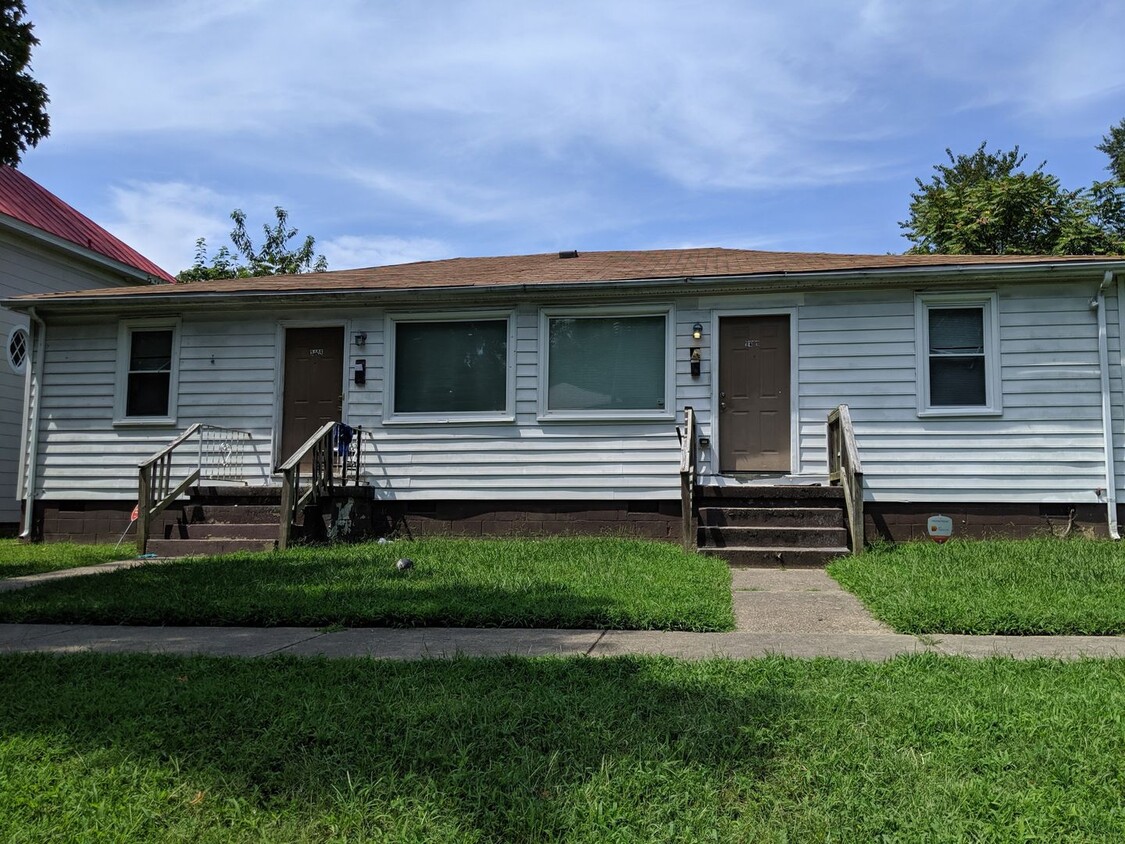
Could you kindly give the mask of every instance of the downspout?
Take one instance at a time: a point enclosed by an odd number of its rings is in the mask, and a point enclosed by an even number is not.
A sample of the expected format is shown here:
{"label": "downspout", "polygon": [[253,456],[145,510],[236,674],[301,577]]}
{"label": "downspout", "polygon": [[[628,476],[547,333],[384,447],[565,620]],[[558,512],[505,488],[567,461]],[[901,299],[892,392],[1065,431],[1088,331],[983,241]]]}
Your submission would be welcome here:
{"label": "downspout", "polygon": [[[36,486],[39,423],[43,386],[42,382],[45,359],[46,324],[37,314],[34,307],[29,307],[27,312],[31,322],[35,324],[35,354],[29,357],[24,406],[28,409],[28,419],[23,429],[21,448],[21,467],[20,480],[24,482],[23,493],[25,508],[22,530],[19,536],[26,541],[31,539],[34,519],[35,490]],[[37,377],[34,393],[31,384]]]}
{"label": "downspout", "polygon": [[[1105,290],[1112,283],[1114,276],[1113,271],[1106,271],[1097,291],[1096,298],[1090,301],[1090,306],[1097,311],[1098,327],[1098,342],[1099,364],[1102,399],[1102,417],[1104,438],[1106,498],[1109,536],[1116,541],[1121,538],[1118,530],[1116,484],[1115,476],[1113,424],[1109,366],[1108,338],[1105,311]],[[1122,305],[1119,298],[1118,304],[1119,310]]]}

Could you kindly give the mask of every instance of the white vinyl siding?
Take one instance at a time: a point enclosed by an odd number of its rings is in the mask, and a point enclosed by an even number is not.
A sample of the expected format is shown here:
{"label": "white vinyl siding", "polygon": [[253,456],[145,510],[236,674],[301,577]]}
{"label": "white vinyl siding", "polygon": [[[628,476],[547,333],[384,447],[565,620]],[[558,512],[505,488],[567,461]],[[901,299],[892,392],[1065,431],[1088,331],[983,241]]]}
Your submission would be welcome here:
{"label": "white vinyl siding", "polygon": [[[259,320],[230,317],[186,317],[180,322],[179,345],[178,414],[175,426],[144,424],[113,426],[118,343],[116,327],[110,323],[75,325],[49,325],[40,434],[38,482],[41,497],[48,500],[137,499],[137,466],[196,421],[250,432],[252,449],[246,462],[248,480],[257,485],[272,481],[272,435],[276,389],[276,315],[264,314]],[[190,448],[182,452],[183,465],[194,464],[196,453]]]}
{"label": "white vinyl siding", "polygon": [[[1093,284],[1009,285],[1000,287],[995,300],[1002,413],[987,417],[945,416],[918,418],[916,360],[914,295],[908,291],[828,293],[810,298],[802,310],[799,364],[801,453],[804,472],[826,472],[825,417],[839,403],[849,403],[865,475],[866,496],[869,500],[976,502],[1098,502],[1095,490],[1104,486],[1096,316],[1088,306]],[[841,349],[839,342],[846,333],[857,339]]]}
{"label": "white vinyl siding", "polygon": [[[323,312],[323,319],[347,321],[347,361],[366,360],[366,384],[345,383],[344,421],[365,428],[365,472],[380,499],[513,500],[679,500],[677,423],[682,424],[684,406],[695,408],[702,437],[713,437],[712,390],[716,366],[712,316],[715,312],[785,310],[795,313],[798,453],[793,471],[814,481],[826,472],[825,416],[841,402],[850,406],[865,474],[865,497],[874,501],[1095,503],[1105,482],[1097,344],[1097,318],[1088,305],[1100,277],[1088,281],[997,284],[994,303],[1000,413],[995,415],[919,417],[915,289],[907,284],[891,289],[678,297],[669,305],[668,414],[676,419],[586,419],[561,422],[540,419],[542,311],[577,312],[528,300],[509,310],[512,421],[383,422],[391,362],[387,312],[379,307]],[[196,420],[251,431],[256,449],[254,482],[273,480],[270,447],[277,407],[278,321],[293,314],[279,311],[240,316],[195,314],[181,318],[177,425],[113,429],[113,387],[117,348],[113,324],[50,325],[41,437],[40,479],[45,498],[135,498],[136,465]],[[1115,288],[1106,291],[1119,484],[1125,479],[1125,400]],[[713,482],[715,443],[700,453],[703,482]],[[628,313],[633,302],[618,300],[599,309],[607,313]],[[690,348],[702,349],[700,375],[690,373]],[[699,342],[690,335],[695,322],[704,326]],[[368,335],[362,348],[352,338],[360,330]]]}
{"label": "white vinyl siding", "polygon": [[[0,298],[14,298],[22,295],[119,286],[126,283],[126,279],[106,269],[98,268],[41,244],[29,237],[0,231]],[[19,499],[22,495],[23,482],[19,478],[20,449],[23,429],[23,406],[25,391],[25,374],[14,372],[8,365],[0,364],[0,524],[17,523],[20,517]],[[10,338],[15,329],[28,330],[30,320],[25,316],[0,307],[0,341]]]}

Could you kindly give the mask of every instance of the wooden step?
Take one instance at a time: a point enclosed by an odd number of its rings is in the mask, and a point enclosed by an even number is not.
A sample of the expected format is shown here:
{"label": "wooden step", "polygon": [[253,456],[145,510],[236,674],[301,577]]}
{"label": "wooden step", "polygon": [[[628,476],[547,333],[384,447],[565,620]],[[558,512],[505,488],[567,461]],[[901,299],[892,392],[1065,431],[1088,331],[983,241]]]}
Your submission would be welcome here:
{"label": "wooden step", "polygon": [[279,533],[279,522],[275,519],[273,521],[239,524],[233,523],[202,522],[171,525],[166,526],[164,539],[177,540],[204,539],[233,539],[276,540]]}
{"label": "wooden step", "polygon": [[761,568],[767,567],[818,568],[826,566],[832,559],[849,554],[847,547],[823,548],[734,546],[736,547],[702,547],[698,549],[700,553],[721,558],[733,567]]}
{"label": "wooden step", "polygon": [[189,525],[210,523],[231,524],[278,524],[280,520],[280,504],[270,504],[254,503],[240,504],[198,503],[193,501],[184,503],[179,521]]}
{"label": "wooden step", "polygon": [[247,551],[271,551],[275,549],[276,539],[268,539],[212,538],[208,539],[157,539],[149,540],[146,551],[162,557],[208,556]]}
{"label": "wooden step", "polygon": [[765,527],[741,526],[702,526],[698,532],[698,546],[703,547],[731,548],[736,547],[750,547],[784,549],[791,548],[837,548],[847,546],[847,530],[843,527]]}
{"label": "wooden step", "polygon": [[833,528],[845,526],[845,512],[833,502],[830,506],[818,507],[805,506],[799,507],[748,507],[708,506],[699,508],[700,526],[725,526],[782,527],[814,527]]}
{"label": "wooden step", "polygon": [[[697,488],[696,496],[701,506],[709,505],[722,506],[721,502],[747,502],[746,506],[808,506],[810,501],[838,501],[842,503],[844,496],[842,487],[836,486],[804,485],[768,485],[764,486],[731,485],[727,486],[701,486]],[[785,502],[781,505],[766,503],[774,501]]]}

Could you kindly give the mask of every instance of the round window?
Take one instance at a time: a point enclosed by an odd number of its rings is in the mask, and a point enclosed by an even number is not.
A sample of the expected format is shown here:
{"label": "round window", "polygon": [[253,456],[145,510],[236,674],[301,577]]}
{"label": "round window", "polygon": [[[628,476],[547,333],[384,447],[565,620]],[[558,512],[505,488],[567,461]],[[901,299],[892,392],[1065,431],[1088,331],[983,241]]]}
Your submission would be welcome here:
{"label": "round window", "polygon": [[26,368],[27,358],[29,353],[28,332],[25,327],[16,327],[9,333],[7,344],[7,353],[8,363],[13,372],[17,374],[23,374]]}

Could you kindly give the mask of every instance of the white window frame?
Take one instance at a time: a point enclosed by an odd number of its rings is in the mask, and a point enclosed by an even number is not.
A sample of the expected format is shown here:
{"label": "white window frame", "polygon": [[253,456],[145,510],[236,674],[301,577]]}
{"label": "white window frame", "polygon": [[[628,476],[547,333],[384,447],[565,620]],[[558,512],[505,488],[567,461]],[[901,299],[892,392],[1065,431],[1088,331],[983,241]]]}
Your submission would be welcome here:
{"label": "white window frame", "polygon": [[[384,425],[488,423],[509,423],[515,421],[515,365],[516,321],[514,309],[423,313],[387,313],[385,320],[385,347],[386,351],[385,390],[382,421]],[[481,411],[450,413],[413,412],[401,413],[395,410],[395,378],[397,347],[397,334],[396,327],[398,323],[442,323],[495,321],[506,320],[507,332],[507,344],[505,406],[503,411]]]}
{"label": "white window frame", "polygon": [[[549,307],[540,309],[539,332],[538,393],[538,420],[542,422],[563,421],[670,421],[675,419],[675,321],[673,307],[667,303],[648,307],[626,306],[594,307]],[[572,318],[576,319],[648,317],[661,316],[665,319],[664,408],[645,410],[592,409],[588,410],[549,410],[549,325],[552,318]]]}
{"label": "white window frame", "polygon": [[[915,319],[917,390],[917,416],[922,417],[977,416],[1000,415],[1002,411],[1002,398],[998,294],[994,291],[989,292],[921,293],[915,294]],[[980,308],[982,313],[983,340],[985,364],[985,404],[964,406],[931,406],[930,401],[930,359],[929,310],[943,308]]]}
{"label": "white window frame", "polygon": [[[21,324],[13,327],[8,333],[5,348],[5,354],[9,367],[14,374],[22,376],[27,372],[27,361],[31,353],[30,340],[30,332],[29,327]],[[16,366],[12,359],[10,351],[12,342],[16,334],[21,332],[24,334],[24,355],[23,360],[19,366]]]}
{"label": "white window frame", "polygon": [[[134,426],[175,425],[177,420],[178,400],[178,383],[180,355],[180,320],[176,318],[154,318],[147,319],[124,320],[119,323],[114,415],[114,426]],[[136,331],[149,331],[168,330],[172,331],[171,364],[169,383],[168,411],[165,416],[126,416],[128,381],[132,334]]]}

